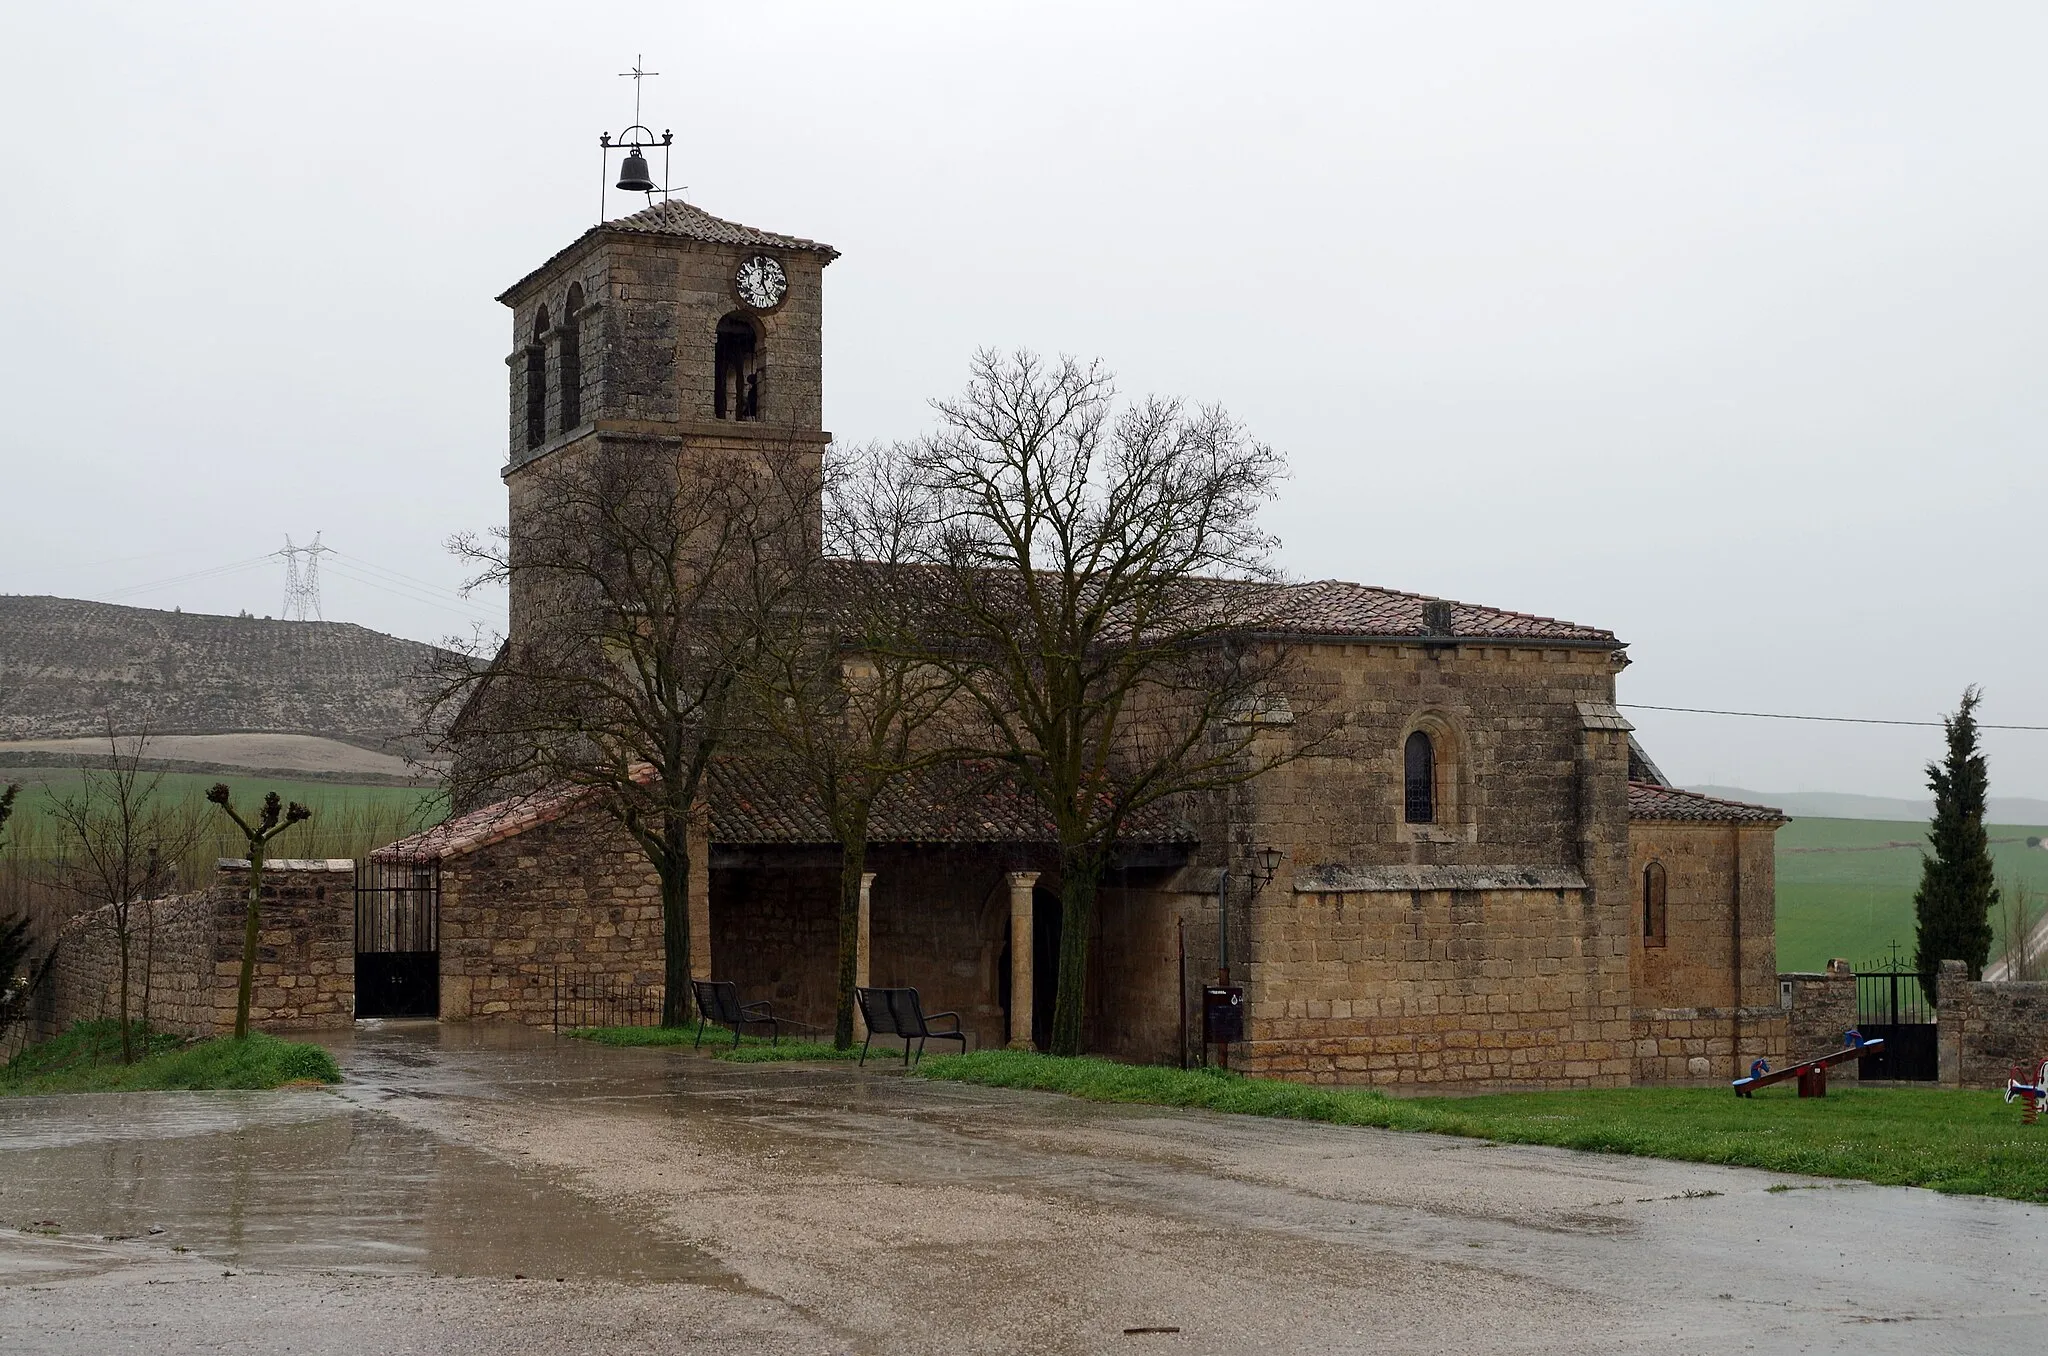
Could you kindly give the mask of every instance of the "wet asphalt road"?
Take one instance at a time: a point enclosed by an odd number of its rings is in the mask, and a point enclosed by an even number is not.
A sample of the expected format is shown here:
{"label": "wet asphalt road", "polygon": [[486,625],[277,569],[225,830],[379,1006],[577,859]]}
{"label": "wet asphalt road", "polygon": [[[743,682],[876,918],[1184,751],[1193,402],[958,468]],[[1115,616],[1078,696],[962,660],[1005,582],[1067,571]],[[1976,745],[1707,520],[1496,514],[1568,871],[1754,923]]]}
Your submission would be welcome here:
{"label": "wet asphalt road", "polygon": [[350,1077],[341,1092],[81,1096],[0,1101],[0,1352],[1588,1352],[1993,1352],[2036,1346],[2048,1320],[2048,1209],[1728,1169],[1184,1112],[1104,1106],[822,1066],[732,1066],[671,1052],[605,1050],[516,1029],[365,1024],[335,1044]]}

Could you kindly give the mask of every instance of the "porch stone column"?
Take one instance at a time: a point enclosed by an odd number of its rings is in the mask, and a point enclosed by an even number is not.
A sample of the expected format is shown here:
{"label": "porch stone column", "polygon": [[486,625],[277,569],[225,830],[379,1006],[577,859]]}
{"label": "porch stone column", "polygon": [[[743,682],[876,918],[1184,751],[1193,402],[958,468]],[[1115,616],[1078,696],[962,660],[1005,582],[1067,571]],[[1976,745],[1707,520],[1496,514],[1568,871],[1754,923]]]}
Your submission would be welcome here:
{"label": "porch stone column", "polygon": [[[871,889],[877,873],[867,872],[862,875],[859,896],[855,975],[856,987],[868,987],[871,983]],[[854,1010],[854,1039],[864,1041],[868,1032],[857,1001]]]}
{"label": "porch stone column", "polygon": [[1041,873],[1034,871],[1015,871],[1007,873],[1010,895],[1011,937],[1010,1032],[1009,1049],[1033,1050],[1033,963],[1034,957],[1033,890]]}
{"label": "porch stone column", "polygon": [[689,840],[690,864],[689,895],[689,913],[691,970],[693,979],[708,980],[713,978],[709,857],[710,849],[708,818],[700,812],[694,819]]}

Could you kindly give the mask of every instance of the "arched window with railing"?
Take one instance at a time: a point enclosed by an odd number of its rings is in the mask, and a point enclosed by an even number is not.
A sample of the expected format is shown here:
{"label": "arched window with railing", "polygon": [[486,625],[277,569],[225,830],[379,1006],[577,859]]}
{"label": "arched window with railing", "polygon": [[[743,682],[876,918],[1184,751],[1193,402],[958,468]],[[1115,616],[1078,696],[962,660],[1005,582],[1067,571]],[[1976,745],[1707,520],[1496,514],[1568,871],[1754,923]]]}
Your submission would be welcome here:
{"label": "arched window with railing", "polygon": [[1404,820],[1411,824],[1431,824],[1436,822],[1437,808],[1437,761],[1434,743],[1428,732],[1419,729],[1410,733],[1405,742],[1403,754],[1404,776]]}
{"label": "arched window with railing", "polygon": [[1664,947],[1667,943],[1667,877],[1665,869],[1661,863],[1653,861],[1644,868],[1642,891],[1642,928],[1645,947]]}
{"label": "arched window with railing", "polygon": [[546,408],[547,404],[545,339],[549,326],[548,309],[543,305],[536,310],[530,342],[525,349],[525,400],[526,444],[528,449],[538,448],[546,439]]}
{"label": "arched window with railing", "polygon": [[572,284],[567,293],[562,321],[559,327],[558,368],[560,387],[559,432],[566,433],[581,423],[580,313],[583,307],[584,295],[580,284]]}

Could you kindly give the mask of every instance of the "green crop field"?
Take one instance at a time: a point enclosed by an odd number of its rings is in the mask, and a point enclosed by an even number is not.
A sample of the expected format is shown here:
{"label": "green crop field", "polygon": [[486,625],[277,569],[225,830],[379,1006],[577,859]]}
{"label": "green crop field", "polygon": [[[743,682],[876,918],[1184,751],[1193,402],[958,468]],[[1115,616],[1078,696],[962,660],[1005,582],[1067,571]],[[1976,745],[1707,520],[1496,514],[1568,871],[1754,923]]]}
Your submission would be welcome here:
{"label": "green crop field", "polygon": [[[1887,954],[1893,940],[1910,957],[1914,942],[1913,896],[1920,878],[1925,826],[1911,822],[1811,818],[1794,820],[1778,831],[1776,849],[1778,965],[1781,970],[1820,970],[1831,957],[1847,958],[1860,966]],[[2048,898],[2048,851],[2027,847],[2026,838],[2048,836],[2048,827],[1997,825],[1988,828],[2001,887],[2020,887],[2028,896],[2030,917],[2038,918]],[[2002,947],[2002,936],[1994,942],[1994,960]]]}
{"label": "green crop field", "polygon": [[[205,831],[198,849],[201,856],[241,856],[246,852],[231,824],[203,798],[208,788],[223,781],[230,786],[237,809],[250,816],[259,810],[263,796],[273,790],[314,810],[313,820],[280,836],[275,850],[281,855],[300,857],[351,857],[445,818],[447,808],[439,790],[321,781],[295,781],[234,773],[214,774],[163,772],[159,793],[166,802],[198,817],[203,826],[218,824],[219,832]],[[0,787],[12,782],[21,786],[15,813],[5,829],[10,853],[18,858],[48,858],[64,852],[63,836],[49,815],[51,797],[76,794],[83,774],[75,768],[0,768]]]}

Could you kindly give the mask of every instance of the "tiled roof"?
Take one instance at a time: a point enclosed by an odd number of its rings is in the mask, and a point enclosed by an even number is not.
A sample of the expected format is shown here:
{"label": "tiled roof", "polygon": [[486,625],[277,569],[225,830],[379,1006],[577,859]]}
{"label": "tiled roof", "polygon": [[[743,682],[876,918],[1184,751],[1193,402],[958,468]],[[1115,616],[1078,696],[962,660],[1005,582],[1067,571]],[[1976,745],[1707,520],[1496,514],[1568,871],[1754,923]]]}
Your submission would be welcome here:
{"label": "tiled roof", "polygon": [[[993,763],[968,763],[925,769],[898,779],[872,810],[870,843],[1049,843],[1055,839],[1049,818]],[[829,844],[837,841],[813,794],[791,765],[765,759],[730,757],[715,762],[708,777],[712,842],[721,845]],[[374,851],[376,861],[427,862],[462,856],[561,818],[593,798],[590,788],[566,787],[500,801]],[[1195,834],[1156,806],[1135,816],[1126,840],[1145,843],[1193,843]]]}
{"label": "tiled roof", "polygon": [[[1336,580],[1276,585],[1212,580],[1219,598],[1233,598],[1232,607],[1267,619],[1259,627],[1272,633],[1341,638],[1537,641],[1580,647],[1621,648],[1623,644],[1613,632],[1547,617]],[[943,576],[932,565],[884,565],[837,559],[828,562],[829,568],[847,572],[850,579],[862,570],[901,574],[907,581],[924,580],[925,589],[936,587]]]}
{"label": "tiled roof", "polygon": [[840,256],[838,250],[821,242],[768,231],[719,218],[681,199],[670,199],[591,227],[501,293],[496,300],[508,305],[531,282],[549,272],[560,261],[578,250],[591,238],[604,232],[669,236],[721,244],[805,251],[820,254],[827,263]]}
{"label": "tiled roof", "polygon": [[[1613,632],[1532,614],[1487,607],[1336,580],[1324,580],[1287,586],[1284,591],[1286,613],[1282,630],[1329,636],[1418,637],[1442,636],[1449,639],[1543,640],[1619,647]],[[1446,630],[1433,630],[1427,619],[1430,603],[1445,603],[1449,624]]]}
{"label": "tiled roof", "polygon": [[1629,815],[1632,820],[1659,821],[1706,821],[1772,823],[1786,822],[1788,817],[1779,809],[1717,798],[1677,788],[1632,780],[1628,788]]}
{"label": "tiled roof", "polygon": [[803,238],[771,232],[716,217],[678,198],[655,203],[635,213],[606,222],[603,229],[610,231],[668,235],[721,244],[764,247],[817,252],[836,259],[838,252],[829,245]]}

